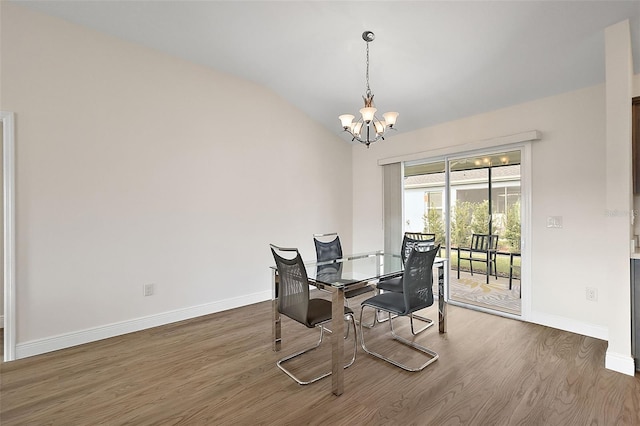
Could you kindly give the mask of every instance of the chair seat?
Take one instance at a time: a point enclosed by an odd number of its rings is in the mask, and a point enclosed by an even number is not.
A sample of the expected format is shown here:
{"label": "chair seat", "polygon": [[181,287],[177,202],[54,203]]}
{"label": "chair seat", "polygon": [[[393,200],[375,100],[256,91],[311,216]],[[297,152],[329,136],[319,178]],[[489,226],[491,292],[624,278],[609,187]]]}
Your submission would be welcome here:
{"label": "chair seat", "polygon": [[380,290],[391,292],[402,293],[403,289],[402,276],[398,276],[393,278],[382,280],[378,282],[377,287]]}
{"label": "chair seat", "polygon": [[363,307],[364,305],[379,309],[399,315],[405,315],[405,302],[403,293],[393,292],[385,293],[374,296],[362,302]]}
{"label": "chair seat", "polygon": [[[307,319],[307,323],[305,325],[310,328],[312,328],[321,323],[331,320],[332,316],[332,306],[331,301],[323,299],[314,298],[309,300]],[[345,306],[344,309],[344,315],[349,314],[353,315],[353,311],[349,308]]]}

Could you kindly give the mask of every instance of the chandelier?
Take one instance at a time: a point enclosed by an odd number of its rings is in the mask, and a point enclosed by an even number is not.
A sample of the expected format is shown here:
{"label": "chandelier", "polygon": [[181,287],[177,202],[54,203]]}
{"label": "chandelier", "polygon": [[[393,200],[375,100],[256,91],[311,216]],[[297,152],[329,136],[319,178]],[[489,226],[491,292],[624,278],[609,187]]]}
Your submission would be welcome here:
{"label": "chandelier", "polygon": [[384,140],[384,135],[387,129],[393,129],[399,114],[398,112],[387,112],[383,114],[383,120],[380,120],[375,114],[377,110],[374,105],[373,100],[374,96],[369,85],[369,43],[375,39],[375,34],[370,31],[366,31],[361,35],[366,44],[366,93],[363,97],[365,107],[359,110],[361,117],[356,121],[354,121],[355,116],[350,114],[343,114],[338,117],[342,124],[343,130],[347,132],[353,137],[352,141],[356,140],[366,145],[368,149],[370,144],[381,139]]}

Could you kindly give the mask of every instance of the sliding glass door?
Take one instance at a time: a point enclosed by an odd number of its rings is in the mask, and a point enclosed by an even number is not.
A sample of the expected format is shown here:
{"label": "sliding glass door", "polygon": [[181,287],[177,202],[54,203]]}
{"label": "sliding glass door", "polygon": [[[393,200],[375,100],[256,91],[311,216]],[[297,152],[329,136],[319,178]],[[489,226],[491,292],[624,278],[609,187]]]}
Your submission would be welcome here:
{"label": "sliding glass door", "polygon": [[[446,250],[450,259],[449,290],[449,300],[458,304],[515,315],[521,315],[520,265],[521,217],[521,150],[510,151],[461,157],[451,157],[427,163],[405,164],[404,183],[404,230],[434,233],[438,241]],[[472,243],[480,244],[472,248]]]}
{"label": "sliding glass door", "polygon": [[449,160],[449,199],[451,242],[450,252],[452,269],[449,284],[449,296],[451,300],[473,306],[517,315],[521,315],[520,280],[520,199],[521,195],[520,150],[490,154],[477,155]]}

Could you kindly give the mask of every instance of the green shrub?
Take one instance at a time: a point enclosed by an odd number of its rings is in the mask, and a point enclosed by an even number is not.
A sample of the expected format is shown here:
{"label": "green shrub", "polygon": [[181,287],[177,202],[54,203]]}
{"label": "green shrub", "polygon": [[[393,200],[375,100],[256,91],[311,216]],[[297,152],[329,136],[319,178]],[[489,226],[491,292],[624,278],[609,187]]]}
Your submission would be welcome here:
{"label": "green shrub", "polygon": [[441,212],[434,208],[430,208],[427,214],[423,216],[424,226],[424,233],[432,233],[436,235],[435,240],[436,244],[441,244],[439,245],[444,246],[445,238],[445,230]]}
{"label": "green shrub", "polygon": [[457,200],[453,210],[451,225],[451,245],[455,247],[464,247],[470,245],[472,214],[473,210],[473,206],[471,202]]}
{"label": "green shrub", "polygon": [[518,201],[508,207],[505,233],[504,237],[513,251],[520,251],[521,234],[520,211],[520,202]]}

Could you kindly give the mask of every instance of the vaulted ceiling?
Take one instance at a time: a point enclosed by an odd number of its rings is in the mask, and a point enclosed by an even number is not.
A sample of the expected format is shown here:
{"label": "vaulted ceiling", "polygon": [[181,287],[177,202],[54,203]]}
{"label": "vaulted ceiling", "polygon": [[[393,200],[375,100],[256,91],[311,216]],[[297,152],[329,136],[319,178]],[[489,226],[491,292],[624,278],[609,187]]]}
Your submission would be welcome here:
{"label": "vaulted ceiling", "polygon": [[370,45],[370,83],[379,112],[393,110],[400,113],[397,125],[399,131],[407,131],[604,82],[604,28],[623,20],[630,19],[635,73],[640,73],[640,1],[373,1],[103,1],[99,0],[73,1],[15,1],[21,5],[256,82],[271,89],[337,134],[342,134],[337,115],[344,113],[358,114],[365,89],[365,44],[360,35],[370,29],[377,37]]}

